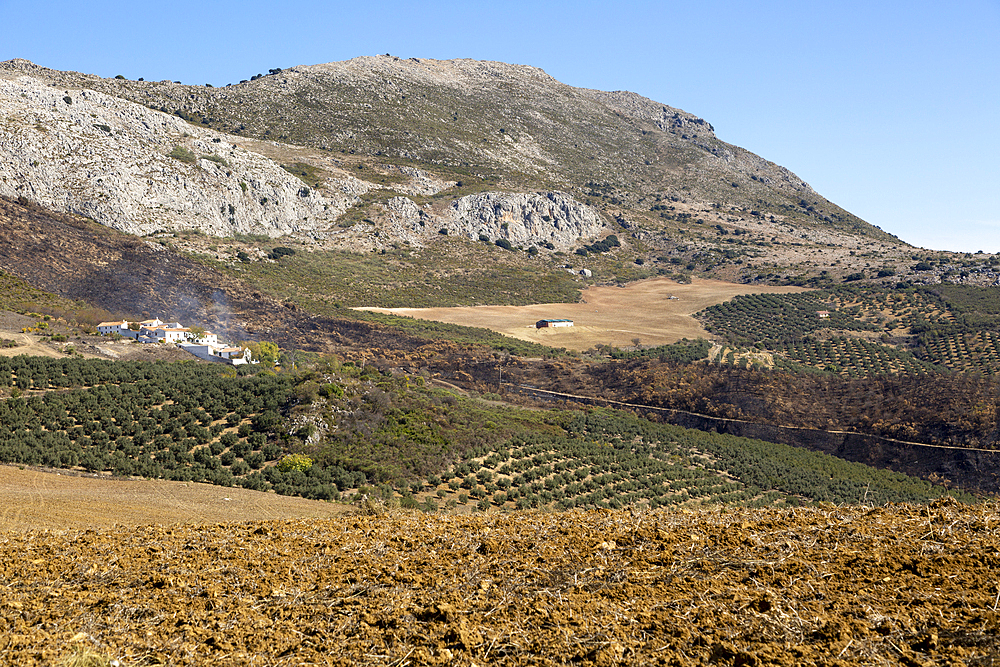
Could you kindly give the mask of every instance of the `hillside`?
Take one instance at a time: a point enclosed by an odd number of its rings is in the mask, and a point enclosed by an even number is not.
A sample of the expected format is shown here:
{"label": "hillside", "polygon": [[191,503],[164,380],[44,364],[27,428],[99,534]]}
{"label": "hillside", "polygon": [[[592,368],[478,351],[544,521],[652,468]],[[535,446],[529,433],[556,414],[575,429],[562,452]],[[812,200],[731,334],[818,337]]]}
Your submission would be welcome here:
{"label": "hillside", "polygon": [[[686,361],[665,363],[673,352],[663,347],[636,351],[634,360],[609,361],[606,351],[594,350],[578,359],[552,349],[473,328],[373,315],[374,321],[354,319],[368,315],[323,304],[322,314],[314,314],[288,300],[271,298],[246,282],[247,272],[223,272],[173,250],[174,237],[164,244],[122,234],[83,219],[58,215],[0,199],[0,268],[67,300],[8,281],[18,296],[7,306],[47,313],[68,321],[81,318],[82,301],[100,307],[106,315],[163,316],[197,322],[237,340],[248,338],[274,341],[291,354],[298,350],[338,354],[343,359],[377,362],[382,370],[445,381],[479,392],[497,392],[498,364],[503,363],[509,401],[531,403],[533,398],[516,395],[517,385],[698,413],[712,419],[738,418],[750,424],[741,429],[676,416],[676,423],[793,444],[987,493],[996,492],[999,456],[973,450],[996,448],[998,387],[993,379],[945,374],[944,367],[919,359],[900,342],[899,350],[879,342],[866,343],[869,359],[837,374],[804,374],[804,368],[789,365],[780,373],[757,367],[742,369],[746,356],[704,364],[704,351]],[[994,307],[971,289],[949,293],[956,317],[933,294],[899,292],[905,325],[932,323],[931,312],[945,313],[943,329],[925,329],[927,356],[931,361],[941,339],[964,344],[969,335],[959,325],[983,327]],[[816,322],[814,309],[804,321],[793,308],[798,297],[788,293],[753,302],[766,309],[746,322],[783,323],[777,330],[790,339],[815,336],[813,329],[798,331],[791,325]],[[967,372],[992,368],[996,344],[975,346],[970,338],[964,356]],[[868,310],[848,310],[823,326],[856,327],[844,333],[869,334]],[[904,450],[879,437],[962,448],[958,450]],[[871,364],[893,357],[914,367],[876,370]],[[746,325],[735,332],[752,340],[769,330]],[[440,462],[404,474],[424,476],[443,472]],[[371,473],[371,461],[363,457],[348,464]],[[825,365],[846,362],[832,347]],[[895,341],[906,341],[903,329],[891,329]],[[850,437],[824,434],[824,429],[853,433]],[[879,292],[873,292],[869,309],[878,307]],[[435,435],[451,443],[455,434]],[[250,265],[282,267],[287,259],[279,263]],[[413,411],[406,398],[400,406]],[[424,404],[414,414],[424,414]]]}
{"label": "hillside", "polygon": [[[224,88],[114,79],[49,70],[21,60],[0,63],[0,196],[0,267],[21,298],[3,300],[11,308],[82,323],[82,308],[111,316],[161,316],[196,322],[235,340],[273,340],[293,364],[302,350],[376,366],[381,373],[420,377],[483,393],[512,389],[506,400],[530,403],[510,382],[594,399],[612,399],[700,415],[689,425],[716,429],[726,418],[752,425],[746,434],[807,446],[987,493],[995,490],[996,387],[972,374],[994,374],[1000,359],[995,298],[970,284],[927,288],[945,282],[991,285],[997,282],[996,257],[916,251],[825,201],[791,172],[719,140],[709,122],[633,94],[574,89],[533,68],[475,61],[433,61],[380,57],[281,70]],[[685,333],[712,339],[703,355],[670,364],[672,351],[649,350],[629,322],[635,315],[609,305],[606,324],[635,349],[612,349],[606,340],[568,352],[555,339],[519,340],[481,329],[356,310],[350,306],[470,306],[578,302],[581,319],[596,304],[582,303],[581,289],[594,283],[618,284],[656,275],[684,283],[701,274],[737,281],[824,288],[799,294],[745,295],[686,310]],[[897,455],[896,445],[848,452],[816,435],[789,435],[792,429],[844,431],[846,438],[890,439],[964,450],[944,459]],[[366,458],[331,457],[375,482],[425,477],[457,468],[458,460],[383,469]],[[395,446],[427,445],[407,426]],[[608,363],[635,354],[642,360]]]}
{"label": "hillside", "polygon": [[[55,314],[75,310],[74,300],[102,308],[108,316],[152,317],[157,315],[201,323],[233,340],[264,338],[280,343],[283,347],[324,351],[332,346],[389,345],[402,349],[424,343],[362,322],[317,317],[264,295],[234,276],[223,274],[187,256],[171,251],[169,246],[113,231],[80,217],[50,213],[35,206],[26,206],[0,198],[0,270],[18,276],[43,293],[34,292],[23,295],[18,303],[23,308],[51,308]],[[64,301],[52,298],[52,293],[64,297]]]}
{"label": "hillside", "polygon": [[[435,247],[449,236],[546,254],[579,251],[605,279],[628,278],[635,259],[654,273],[698,273],[743,281],[837,279],[873,263],[902,271],[911,251],[905,244],[827,201],[790,171],[718,138],[707,120],[631,93],[587,90],[564,85],[536,68],[470,60],[439,61],[378,56],[281,70],[221,88],[100,77],[48,69],[20,59],[0,63],[0,100],[8,133],[0,194],[26,198],[55,210],[80,213],[118,229],[140,234],[191,228],[216,236],[291,235],[315,250],[358,250]],[[594,245],[610,234],[622,239],[621,248]]]}

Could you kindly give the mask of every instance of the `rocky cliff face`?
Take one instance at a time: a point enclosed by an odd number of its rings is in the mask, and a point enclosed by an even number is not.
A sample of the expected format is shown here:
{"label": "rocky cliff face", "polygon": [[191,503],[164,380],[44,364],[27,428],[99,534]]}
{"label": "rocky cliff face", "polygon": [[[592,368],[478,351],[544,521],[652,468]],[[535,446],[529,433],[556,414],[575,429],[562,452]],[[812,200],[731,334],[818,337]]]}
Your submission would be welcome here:
{"label": "rocky cliff face", "polygon": [[[311,187],[260,151],[262,143],[192,125],[182,119],[107,94],[83,88],[60,87],[26,75],[0,77],[0,196],[25,199],[56,211],[79,214],[126,233],[141,235],[192,228],[213,236],[305,234],[323,238],[341,235],[363,245],[363,228],[349,232],[337,225],[338,218],[378,184],[352,176],[325,155],[310,159],[323,168]],[[598,234],[602,224],[598,213],[564,195],[552,193],[539,195],[486,193],[460,198],[442,215],[427,214],[404,196],[386,202],[391,227],[401,238],[426,239],[442,230],[476,239],[481,233],[516,244],[541,245],[547,241],[564,250],[581,238]],[[381,165],[380,173],[395,177],[394,190],[410,196],[432,196],[456,184],[410,166]]]}
{"label": "rocky cliff face", "polygon": [[124,232],[143,235],[160,230],[195,229],[218,236],[248,233],[273,236],[328,228],[369,186],[359,181],[339,180],[340,195],[320,194],[274,162],[233,142],[231,137],[192,126],[179,118],[92,90],[56,88],[26,76],[0,80],[0,124],[0,194],[13,198],[22,197],[56,211],[77,213]]}
{"label": "rocky cliff face", "polygon": [[485,192],[463,197],[455,201],[441,214],[435,214],[430,206],[420,208],[410,199],[396,196],[386,204],[391,234],[419,244],[436,235],[444,234],[461,236],[473,240],[488,238],[492,243],[503,239],[513,246],[546,248],[565,251],[577,245],[582,238],[593,238],[601,233],[606,223],[597,211],[560,192],[524,193]]}

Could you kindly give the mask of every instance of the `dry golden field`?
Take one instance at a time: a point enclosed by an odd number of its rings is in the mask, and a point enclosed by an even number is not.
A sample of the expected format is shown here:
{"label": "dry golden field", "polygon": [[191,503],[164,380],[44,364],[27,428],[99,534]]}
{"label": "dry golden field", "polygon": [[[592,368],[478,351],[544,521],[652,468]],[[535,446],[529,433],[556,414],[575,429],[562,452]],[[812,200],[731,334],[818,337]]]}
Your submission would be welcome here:
{"label": "dry golden field", "polygon": [[[583,291],[583,297],[580,303],[535,304],[526,306],[485,306],[442,308],[365,308],[370,310],[456,324],[486,328],[521,340],[581,351],[599,344],[628,347],[638,338],[642,345],[656,346],[676,342],[682,338],[708,337],[701,325],[692,315],[709,306],[726,301],[740,294],[802,292],[804,288],[745,285],[696,278],[689,284],[681,284],[667,278],[652,278],[622,287],[606,286],[592,286]],[[574,327],[536,329],[535,322],[545,318],[573,319]]]}
{"label": "dry golden field", "polygon": [[346,511],[344,505],[251,491],[238,487],[224,487],[201,483],[115,478],[104,476],[71,474],[66,471],[47,471],[0,464],[0,531],[53,530],[123,527],[151,524],[204,523],[294,518],[329,517]]}

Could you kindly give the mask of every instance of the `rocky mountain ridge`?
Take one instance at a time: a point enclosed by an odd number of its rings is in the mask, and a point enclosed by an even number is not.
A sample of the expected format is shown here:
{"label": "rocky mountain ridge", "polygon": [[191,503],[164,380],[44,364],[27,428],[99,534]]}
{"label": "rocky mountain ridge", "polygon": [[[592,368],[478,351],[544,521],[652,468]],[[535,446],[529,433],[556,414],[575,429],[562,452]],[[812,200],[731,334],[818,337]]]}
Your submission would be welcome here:
{"label": "rocky mountain ridge", "polygon": [[0,194],[12,198],[23,197],[53,210],[79,214],[130,234],[147,235],[159,230],[190,228],[221,236],[243,233],[278,235],[324,228],[334,222],[367,187],[355,178],[338,181],[342,188],[340,196],[324,196],[311,192],[301,181],[270,160],[231,142],[217,132],[192,126],[180,119],[103,93],[85,89],[66,90],[54,88],[24,75],[13,79],[0,78],[3,132],[0,143]]}
{"label": "rocky mountain ridge", "polygon": [[[298,160],[284,165],[266,155],[278,146],[223,134],[109,94],[83,88],[58,87],[27,75],[0,76],[0,121],[4,131],[0,141],[0,196],[21,197],[52,210],[82,215],[126,233],[144,235],[190,228],[212,236],[297,234],[318,238],[345,236],[377,246],[374,221],[350,231],[336,222],[378,183],[355,177],[326,156],[291,150],[293,156],[311,161],[305,168]],[[479,193],[454,200],[453,215],[433,216],[435,234],[442,228],[476,239],[481,235],[542,244],[546,241],[563,250],[601,230],[603,223],[597,212],[561,194],[528,195],[503,193]],[[410,197],[432,196],[455,185],[414,167],[383,165],[380,172],[393,175],[393,187],[401,193],[386,206],[394,231],[419,243],[425,227]],[[524,206],[509,203],[529,199],[550,202],[544,212],[512,216]],[[533,232],[508,234],[508,223]],[[293,174],[303,168],[314,188]],[[484,199],[495,203],[498,210],[480,205]]]}
{"label": "rocky mountain ridge", "polygon": [[[570,87],[534,67],[462,59],[445,61],[372,55],[343,62],[280,69],[220,88],[59,72],[20,59],[0,63],[1,195],[88,217],[134,235],[194,229],[212,236],[294,237],[306,249],[364,251],[435,246],[445,235],[545,253],[585,252],[610,233],[623,239],[609,257],[603,279],[635,279],[620,262],[660,262],[658,272],[683,278],[692,273],[742,281],[834,280],[857,273],[857,255],[898,269],[911,253],[905,244],[827,201],[792,172],[718,138],[707,120],[630,92],[609,92]],[[210,240],[188,250],[204,252],[214,244]]]}

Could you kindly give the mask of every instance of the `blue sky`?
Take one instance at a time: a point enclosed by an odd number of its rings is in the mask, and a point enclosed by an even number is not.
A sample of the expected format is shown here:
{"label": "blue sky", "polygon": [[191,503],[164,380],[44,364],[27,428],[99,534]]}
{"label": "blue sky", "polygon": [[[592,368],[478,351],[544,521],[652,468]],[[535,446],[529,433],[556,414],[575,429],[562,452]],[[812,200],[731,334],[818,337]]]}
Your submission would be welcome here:
{"label": "blue sky", "polygon": [[31,2],[0,0],[0,60],[22,57],[48,67],[103,75],[225,85],[277,67],[314,64],[383,53],[405,57],[486,59],[538,66],[568,85],[609,90],[630,90],[700,116],[715,125],[717,135],[794,171],[826,197],[864,219],[922,248],[1000,253],[1000,0],[855,2],[758,1],[564,2],[397,2],[210,2]]}

